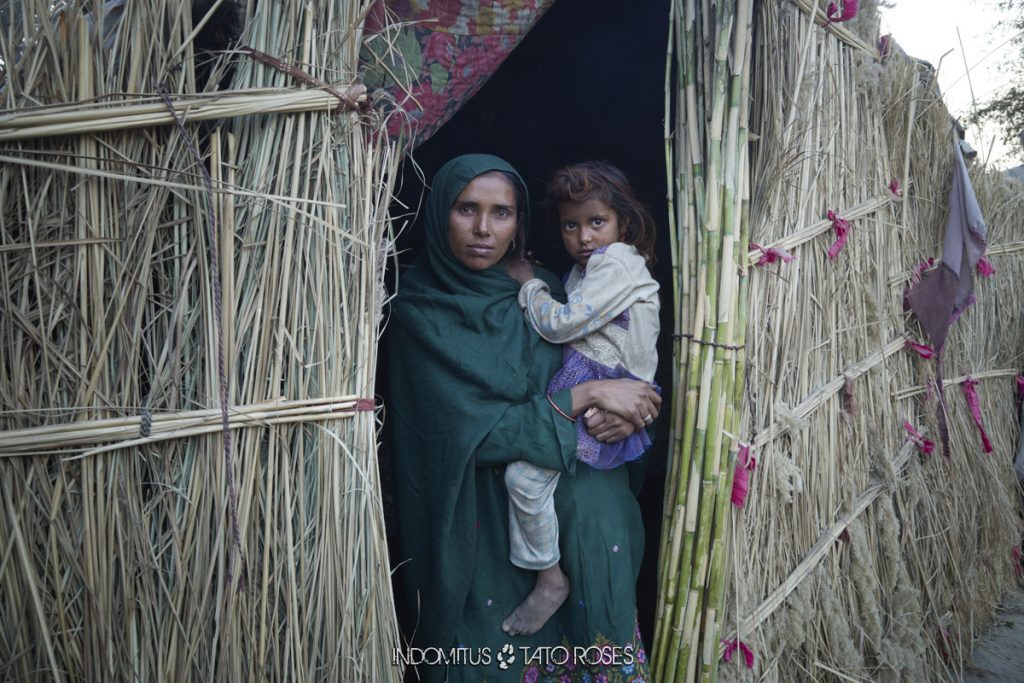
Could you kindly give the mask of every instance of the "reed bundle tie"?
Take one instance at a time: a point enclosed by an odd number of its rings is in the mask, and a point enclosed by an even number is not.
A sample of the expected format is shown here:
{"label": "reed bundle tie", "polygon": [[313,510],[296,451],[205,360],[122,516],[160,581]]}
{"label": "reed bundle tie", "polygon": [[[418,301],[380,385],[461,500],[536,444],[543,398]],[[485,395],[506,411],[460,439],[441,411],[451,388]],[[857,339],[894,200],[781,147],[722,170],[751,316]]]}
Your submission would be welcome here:
{"label": "reed bundle tie", "polygon": [[852,424],[852,421],[857,411],[857,405],[855,393],[854,378],[848,374],[844,374],[844,381],[841,393],[841,414],[847,420],[848,424]]}
{"label": "reed bundle tie", "polygon": [[829,249],[827,255],[830,261],[836,258],[846,244],[850,227],[849,221],[839,216],[835,211],[830,209],[827,213],[827,217],[832,223],[832,227],[836,234],[836,239]]}
{"label": "reed bundle tie", "polygon": [[747,669],[753,669],[755,658],[752,649],[745,643],[737,639],[722,640],[723,649],[722,660],[726,662],[731,661],[736,651],[739,650],[743,656]]}
{"label": "reed bundle tie", "polygon": [[238,48],[238,50],[259,62],[276,69],[308,85],[324,89],[339,100],[339,110],[348,111],[356,110],[363,111],[369,109],[369,103],[365,100],[366,90],[365,85],[358,83],[351,86],[343,93],[322,80],[316,78],[294,65],[255,49],[247,46]]}
{"label": "reed bundle tie", "polygon": [[142,409],[140,423],[140,438],[148,438],[151,436],[153,415],[151,410],[147,407]]}
{"label": "reed bundle tie", "polygon": [[859,0],[844,0],[842,3],[842,8],[841,12],[836,2],[830,2],[827,7],[826,14],[829,23],[840,23],[847,22],[856,17],[859,9]]}
{"label": "reed bundle tie", "polygon": [[679,334],[674,334],[672,339],[686,339],[703,346],[707,346],[729,350],[740,350],[745,348],[745,344],[736,345],[724,344],[705,340],[697,338],[692,334],[688,333],[683,333]]}
{"label": "reed bundle tie", "polygon": [[787,263],[793,261],[796,257],[788,252],[784,249],[777,247],[767,248],[750,241],[749,246],[750,250],[756,250],[760,252],[760,256],[754,265],[762,267],[778,262]]}
{"label": "reed bundle tie", "polygon": [[734,473],[733,485],[731,493],[731,500],[732,504],[738,507],[744,507],[747,496],[749,492],[749,481],[750,473],[754,471],[756,467],[756,459],[751,454],[749,444],[740,444],[739,447]]}
{"label": "reed bundle tie", "polygon": [[922,454],[928,455],[932,454],[935,448],[935,443],[921,435],[910,422],[905,421],[903,425],[909,436],[909,439],[915,444]]}
{"label": "reed bundle tie", "polygon": [[968,375],[963,383],[962,388],[973,419],[981,436],[983,448],[983,452],[987,454],[993,452],[993,447],[984,427],[980,409],[980,403],[978,394],[975,388],[979,381]]}
{"label": "reed bundle tie", "polygon": [[927,360],[933,358],[935,351],[931,346],[911,340],[908,337],[905,341],[905,348],[912,350],[921,358]]}
{"label": "reed bundle tie", "polygon": [[995,274],[996,270],[995,269],[985,256],[981,256],[976,265],[977,271],[981,277],[988,278]]}

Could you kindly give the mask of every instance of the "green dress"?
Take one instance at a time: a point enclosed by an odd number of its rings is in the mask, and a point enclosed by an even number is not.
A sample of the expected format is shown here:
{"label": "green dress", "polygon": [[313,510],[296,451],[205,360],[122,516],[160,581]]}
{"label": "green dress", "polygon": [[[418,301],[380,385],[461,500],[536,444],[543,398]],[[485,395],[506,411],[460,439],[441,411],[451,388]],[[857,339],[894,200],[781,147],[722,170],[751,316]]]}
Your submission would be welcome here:
{"label": "green dress", "polygon": [[[648,667],[636,625],[635,585],[643,550],[643,532],[638,502],[630,489],[628,468],[599,471],[575,460],[575,424],[555,412],[544,391],[561,362],[561,349],[541,339],[528,325],[517,305],[518,286],[499,265],[483,271],[470,271],[455,260],[447,244],[447,214],[456,197],[474,177],[492,169],[516,173],[506,162],[488,155],[468,155],[451,160],[437,173],[427,205],[427,244],[415,263],[402,273],[386,331],[391,389],[386,415],[392,436],[399,554],[395,559],[409,617],[407,661],[427,663],[416,667],[426,681],[647,681]],[[503,468],[518,459],[563,472],[555,496],[560,532],[561,566],[571,582],[570,596],[556,614],[533,636],[508,637],[500,624],[533,588],[537,574],[513,566],[509,559],[508,510]],[[572,407],[568,389],[551,396],[565,413]],[[540,273],[557,292],[561,287],[550,273]]]}

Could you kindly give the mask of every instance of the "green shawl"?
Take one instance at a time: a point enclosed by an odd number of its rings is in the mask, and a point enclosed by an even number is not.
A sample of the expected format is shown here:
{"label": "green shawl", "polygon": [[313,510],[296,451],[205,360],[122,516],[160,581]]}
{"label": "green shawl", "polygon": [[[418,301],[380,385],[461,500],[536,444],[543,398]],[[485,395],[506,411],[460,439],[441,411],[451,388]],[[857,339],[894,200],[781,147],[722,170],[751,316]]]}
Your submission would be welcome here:
{"label": "green shawl", "polygon": [[[449,209],[460,192],[476,176],[495,169],[518,175],[505,161],[488,155],[467,155],[451,160],[436,174],[426,209],[426,248],[401,276],[387,329],[390,394],[386,415],[391,428],[400,553],[395,562],[415,631],[412,646],[491,648],[493,658],[502,643],[559,645],[564,641],[588,644],[601,635],[621,644],[632,638],[635,622],[634,585],[643,547],[639,512],[624,469],[599,473],[575,462],[575,425],[552,409],[544,390],[561,363],[561,348],[542,340],[525,320],[517,304],[518,285],[499,264],[483,271],[470,271],[455,260],[447,243]],[[532,638],[510,638],[500,631],[500,623],[532,589],[536,574],[514,567],[509,560],[507,502],[503,479],[504,465],[520,459],[563,472],[556,497],[561,532],[562,564],[573,584],[569,602]],[[502,673],[492,661],[485,671],[462,667],[447,675],[470,680],[515,678],[515,668]],[[571,400],[568,389],[551,397],[566,412]],[[593,500],[579,501],[578,480],[594,481],[583,492]],[[538,272],[559,293],[562,288],[550,273]],[[440,667],[423,670],[429,680],[444,673]],[[584,544],[615,545],[615,552]]]}

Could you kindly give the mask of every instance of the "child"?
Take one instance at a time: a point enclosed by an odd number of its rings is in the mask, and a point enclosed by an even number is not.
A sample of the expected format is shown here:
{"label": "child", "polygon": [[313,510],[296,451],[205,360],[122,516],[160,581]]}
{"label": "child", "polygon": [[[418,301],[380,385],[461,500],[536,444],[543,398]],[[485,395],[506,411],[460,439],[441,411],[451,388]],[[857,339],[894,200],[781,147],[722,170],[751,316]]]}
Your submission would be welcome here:
{"label": "child", "polygon": [[[605,162],[587,162],[568,166],[556,172],[548,193],[567,252],[576,263],[566,280],[567,304],[554,300],[545,281],[533,277],[532,267],[522,261],[508,267],[510,275],[520,283],[519,303],[532,327],[549,342],[564,344],[563,366],[548,385],[548,394],[589,380],[627,378],[652,382],[657,364],[656,340],[659,332],[659,286],[646,268],[652,258],[655,234],[653,218],[636,196],[621,170]],[[511,562],[517,566],[539,572],[534,590],[501,625],[509,635],[528,635],[538,631],[569,595],[569,581],[559,567],[558,529],[552,497],[560,474],[520,461],[507,466],[505,480],[509,495]],[[644,429],[615,444],[602,444],[588,433],[581,419],[577,423],[577,459],[596,469],[610,469],[639,457],[652,444]],[[645,416],[648,426],[654,418]]]}

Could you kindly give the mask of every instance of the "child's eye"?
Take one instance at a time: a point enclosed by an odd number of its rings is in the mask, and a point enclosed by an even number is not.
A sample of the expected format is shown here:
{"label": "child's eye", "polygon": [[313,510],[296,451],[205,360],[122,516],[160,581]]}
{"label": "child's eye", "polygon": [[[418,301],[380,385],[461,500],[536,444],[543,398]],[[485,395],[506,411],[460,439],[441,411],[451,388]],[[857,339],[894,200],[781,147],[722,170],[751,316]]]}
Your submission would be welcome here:
{"label": "child's eye", "polygon": [[576,228],[576,224],[572,222],[567,222],[563,224],[562,229],[566,231],[570,231],[575,229]]}
{"label": "child's eye", "polygon": [[598,227],[602,226],[605,222],[606,221],[602,218],[598,217],[593,219],[593,226]]}

